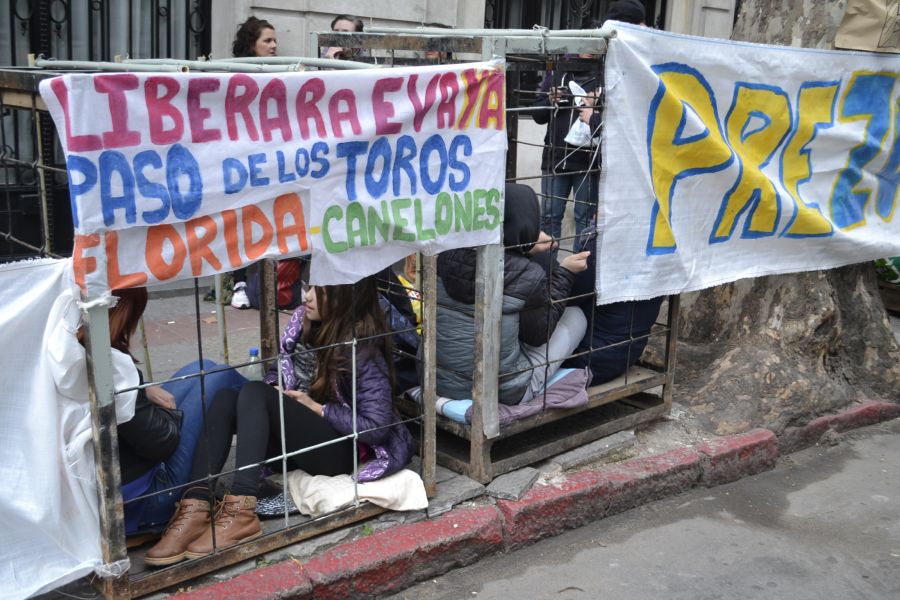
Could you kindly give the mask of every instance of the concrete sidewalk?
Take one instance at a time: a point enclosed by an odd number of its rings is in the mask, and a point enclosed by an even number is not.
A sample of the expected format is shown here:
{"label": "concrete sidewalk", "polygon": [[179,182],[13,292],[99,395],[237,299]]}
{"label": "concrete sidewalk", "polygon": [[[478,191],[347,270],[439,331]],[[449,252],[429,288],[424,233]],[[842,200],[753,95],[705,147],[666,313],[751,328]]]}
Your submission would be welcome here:
{"label": "concrete sidewalk", "polygon": [[816,445],[779,460],[775,469],[715,488],[698,488],[564,533],[513,553],[498,554],[437,578],[429,579],[397,594],[390,600],[456,600],[467,597],[489,600],[520,598],[539,600],[612,599],[617,600],[770,600],[774,598],[797,600],[845,599],[896,600],[900,595],[900,485],[900,419],[843,433],[839,443]]}
{"label": "concrete sidewalk", "polygon": [[[164,381],[183,366],[199,359],[201,347],[203,357],[219,363],[235,364],[247,361],[250,347],[259,346],[260,312],[253,309],[240,310],[227,305],[221,313],[216,303],[203,300],[204,295],[213,285],[212,277],[200,280],[198,303],[195,299],[193,281],[176,282],[179,284],[151,290],[149,302],[144,314],[144,323],[149,349],[149,362],[141,348],[135,348],[137,357],[142,363],[141,368],[146,372],[149,364],[153,381]],[[219,322],[225,320],[228,361],[223,354],[223,345],[219,335]],[[281,314],[281,322],[285,323],[288,317]],[[140,345],[139,338],[133,345]]]}

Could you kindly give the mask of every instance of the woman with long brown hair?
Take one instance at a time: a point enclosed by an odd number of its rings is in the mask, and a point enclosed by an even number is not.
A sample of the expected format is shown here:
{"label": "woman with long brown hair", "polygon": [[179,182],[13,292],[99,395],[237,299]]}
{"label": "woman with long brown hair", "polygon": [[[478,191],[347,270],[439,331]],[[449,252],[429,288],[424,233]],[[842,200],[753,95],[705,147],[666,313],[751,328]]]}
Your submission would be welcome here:
{"label": "woman with long brown hair", "polygon": [[[316,445],[321,447],[291,456],[288,463],[313,475],[334,475],[354,473],[354,444],[350,436],[357,430],[359,451],[368,462],[357,475],[358,482],[371,481],[405,467],[414,451],[414,439],[393,411],[391,331],[385,316],[390,305],[379,296],[374,277],[368,277],[354,284],[309,288],[305,304],[296,310],[282,335],[280,361],[282,378],[278,381],[278,363],[271,364],[264,382],[250,382],[237,393],[220,391],[208,415],[208,450],[197,449],[191,478],[196,481],[221,472],[230,450],[232,435],[237,434],[236,467],[252,466],[281,453],[281,411],[284,415],[285,448],[288,453]],[[205,487],[188,490],[161,541],[147,552],[145,561],[149,565],[162,566],[212,553],[213,526],[218,549],[257,537],[262,531],[255,511],[261,466],[236,471],[230,491],[219,505],[212,528],[209,519],[209,493]],[[280,384],[284,393],[280,398],[276,386]]]}
{"label": "woman with long brown hair", "polygon": [[[138,389],[133,418],[118,425],[119,459],[122,477],[122,493],[125,503],[125,525],[127,534],[159,529],[166,524],[174,511],[173,500],[182,494],[182,485],[188,481],[196,444],[202,430],[202,416],[200,378],[196,377]],[[148,302],[148,293],[145,287],[113,290],[117,302],[109,311],[110,346],[114,351],[130,357],[140,385],[144,383],[143,376],[131,351],[131,342]],[[213,398],[220,389],[238,390],[247,381],[233,370],[227,370],[211,361],[204,361],[203,370],[213,372],[204,375],[204,391],[207,398]],[[195,362],[179,370],[173,378],[199,373],[201,364]],[[76,335],[83,345],[85,332],[82,326]]]}

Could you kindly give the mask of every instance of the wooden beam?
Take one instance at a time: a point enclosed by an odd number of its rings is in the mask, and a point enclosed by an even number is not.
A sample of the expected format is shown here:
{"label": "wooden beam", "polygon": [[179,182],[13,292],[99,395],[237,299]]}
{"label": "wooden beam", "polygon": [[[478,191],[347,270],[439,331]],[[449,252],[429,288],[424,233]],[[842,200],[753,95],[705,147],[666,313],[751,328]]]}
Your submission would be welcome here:
{"label": "wooden beam", "polygon": [[421,278],[422,301],[421,305],[423,361],[422,416],[423,446],[421,450],[423,479],[429,498],[436,493],[436,349],[437,331],[436,308],[437,304],[436,256],[421,256]]}
{"label": "wooden beam", "polygon": [[[270,259],[265,259],[256,264],[259,271],[260,317],[260,358],[264,361],[274,358],[278,354],[279,348],[279,339],[277,307],[276,278],[276,267],[277,261]],[[247,356],[243,355],[242,362],[247,360]]]}
{"label": "wooden beam", "polygon": [[[96,584],[106,598],[129,598],[127,564],[128,556],[127,552],[121,486],[115,403],[115,392],[110,342],[108,306],[100,304],[83,311],[87,362],[88,394],[91,411],[92,437],[99,503],[101,557],[104,565],[110,569],[110,576],[99,579]],[[120,569],[122,573],[119,577],[113,576]]]}

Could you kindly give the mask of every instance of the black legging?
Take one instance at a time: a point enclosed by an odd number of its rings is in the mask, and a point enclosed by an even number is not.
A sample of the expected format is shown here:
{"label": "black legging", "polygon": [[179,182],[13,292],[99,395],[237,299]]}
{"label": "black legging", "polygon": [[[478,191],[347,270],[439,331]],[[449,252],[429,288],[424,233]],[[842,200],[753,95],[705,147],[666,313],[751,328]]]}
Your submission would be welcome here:
{"label": "black legging", "polygon": [[[264,382],[252,381],[243,386],[239,393],[229,389],[219,391],[207,414],[209,453],[201,435],[194,457],[191,479],[198,480],[221,472],[230,451],[232,435],[237,434],[236,467],[250,465],[281,454],[278,391]],[[284,396],[285,447],[288,453],[342,437],[327,421],[289,396]],[[349,439],[288,458],[291,468],[299,468],[312,475],[335,475],[353,473],[353,445]],[[230,494],[257,496],[261,468],[256,467],[236,472]],[[194,489],[188,496],[202,498],[206,494]]]}

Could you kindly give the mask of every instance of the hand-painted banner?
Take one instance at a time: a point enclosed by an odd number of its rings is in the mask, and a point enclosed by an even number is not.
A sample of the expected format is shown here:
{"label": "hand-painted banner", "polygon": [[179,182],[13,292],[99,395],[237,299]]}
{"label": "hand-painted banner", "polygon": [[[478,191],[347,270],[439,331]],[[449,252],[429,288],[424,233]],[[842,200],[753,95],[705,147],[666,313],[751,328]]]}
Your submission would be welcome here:
{"label": "hand-painted banner", "polygon": [[379,270],[417,250],[432,254],[451,248],[499,242],[502,229],[504,167],[506,147],[504,113],[505,77],[502,63],[475,63],[466,65],[258,75],[238,74],[132,74],[69,75],[42,82],[40,90],[57,126],[66,155],[75,235],[74,261],[77,280],[94,295],[100,291],[228,271],[263,258],[313,253],[312,282],[326,284],[350,283]]}
{"label": "hand-painted banner", "polygon": [[830,268],[900,254],[900,218],[896,218],[900,163],[900,112],[898,108],[900,57],[760,45],[680,36],[617,23],[618,36],[610,42],[606,66],[606,106],[600,198],[597,285],[600,304],[696,290],[747,277]]}

